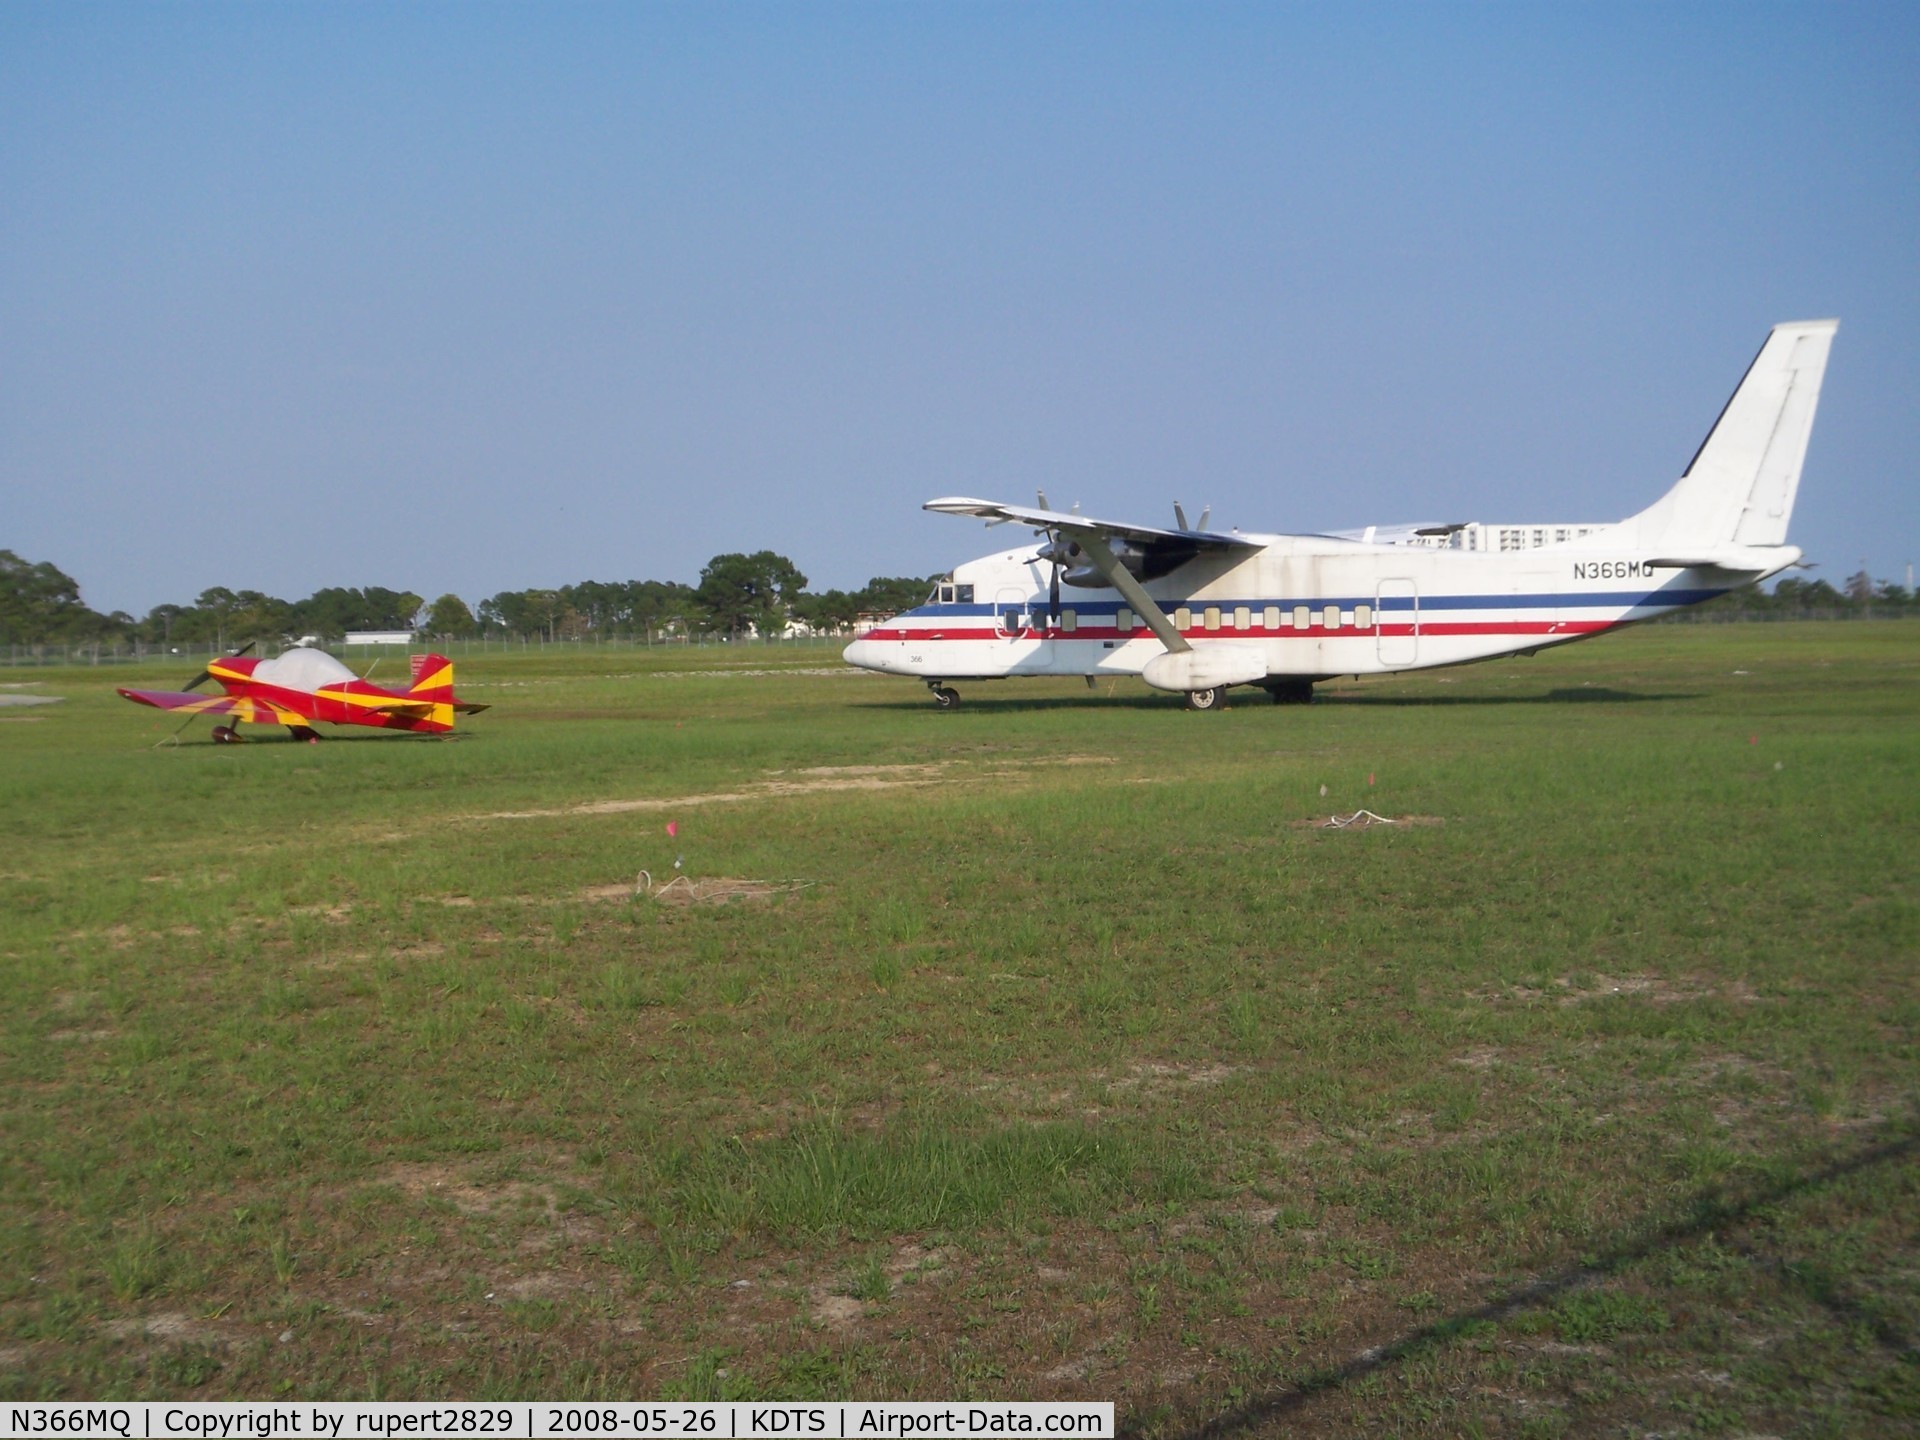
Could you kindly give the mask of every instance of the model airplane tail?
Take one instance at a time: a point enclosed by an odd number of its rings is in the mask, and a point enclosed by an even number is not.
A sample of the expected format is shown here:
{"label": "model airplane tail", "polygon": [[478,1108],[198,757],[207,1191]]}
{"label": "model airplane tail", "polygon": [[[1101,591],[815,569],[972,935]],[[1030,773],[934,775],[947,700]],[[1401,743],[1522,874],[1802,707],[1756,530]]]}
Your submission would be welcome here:
{"label": "model airplane tail", "polygon": [[1776,325],[1681,479],[1659,501],[1617,526],[1618,537],[1634,549],[1660,551],[1663,555],[1708,557],[1755,548],[1784,546],[1831,344],[1839,322],[1822,320]]}
{"label": "model airplane tail", "polygon": [[488,707],[460,701],[454,694],[454,669],[452,660],[437,654],[410,656],[412,683],[406,693],[408,698],[439,704],[448,704],[461,713],[475,713]]}

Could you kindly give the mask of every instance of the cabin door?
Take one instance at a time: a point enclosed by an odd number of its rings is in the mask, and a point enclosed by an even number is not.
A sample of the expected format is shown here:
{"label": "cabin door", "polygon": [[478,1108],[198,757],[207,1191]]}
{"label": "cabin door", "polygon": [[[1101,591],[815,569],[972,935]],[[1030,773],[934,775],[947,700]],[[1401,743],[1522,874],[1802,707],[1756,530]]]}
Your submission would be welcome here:
{"label": "cabin door", "polygon": [[995,628],[1000,640],[1007,643],[1006,663],[1011,665],[1012,673],[1034,674],[1048,672],[1054,648],[1047,635],[1047,621],[1044,598],[1036,602],[1026,591],[1004,586],[995,597]]}
{"label": "cabin door", "polygon": [[1381,664],[1391,668],[1412,666],[1418,661],[1419,609],[1416,583],[1410,579],[1383,579],[1378,584],[1375,624],[1378,660]]}

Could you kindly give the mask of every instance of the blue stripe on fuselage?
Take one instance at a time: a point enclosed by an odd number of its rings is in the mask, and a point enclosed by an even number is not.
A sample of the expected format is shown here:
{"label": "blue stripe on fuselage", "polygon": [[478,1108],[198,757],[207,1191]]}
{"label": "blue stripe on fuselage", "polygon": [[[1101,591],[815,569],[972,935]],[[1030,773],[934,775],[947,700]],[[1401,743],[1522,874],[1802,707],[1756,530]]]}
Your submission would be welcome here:
{"label": "blue stripe on fuselage", "polygon": [[[1675,589],[1639,592],[1578,592],[1539,594],[1455,595],[1384,596],[1230,599],[1159,601],[1164,610],[1216,608],[1226,612],[1241,607],[1257,610],[1272,607],[1289,610],[1305,605],[1313,609],[1334,605],[1346,609],[1365,604],[1382,611],[1431,610],[1481,610],[1528,609],[1682,607],[1702,603],[1728,592],[1724,589]],[[1007,606],[956,603],[919,607],[899,617],[996,619]],[[1122,606],[1114,603],[1075,604],[1063,595],[1061,609],[1072,609],[1081,618],[1114,617]],[[1032,609],[1037,592],[1026,601],[1011,608]]]}

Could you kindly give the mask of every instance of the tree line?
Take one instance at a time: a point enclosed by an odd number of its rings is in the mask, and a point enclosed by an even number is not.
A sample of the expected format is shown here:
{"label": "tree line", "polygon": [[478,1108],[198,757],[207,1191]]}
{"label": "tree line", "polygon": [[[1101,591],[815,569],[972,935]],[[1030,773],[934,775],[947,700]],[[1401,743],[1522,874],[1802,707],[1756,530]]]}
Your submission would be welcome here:
{"label": "tree line", "polygon": [[1749,586],[1664,618],[1669,622],[1735,620],[1845,619],[1920,615],[1920,591],[1872,578],[1864,569],[1850,577],[1837,589],[1825,580],[1790,576],[1778,580],[1769,591]]}
{"label": "tree line", "polygon": [[[416,630],[446,640],[512,636],[548,640],[777,636],[797,622],[812,633],[845,634],[861,615],[892,615],[921,603],[935,577],[875,577],[858,591],[809,591],[807,578],[787,558],[769,550],[713,556],[694,585],[671,581],[582,582],[557,588],[499,592],[472,607],[451,593],[429,602],[417,593],[374,586],[324,588],[301,601],[287,601],[256,591],[211,587],[189,604],[160,604],[139,619],[120,611],[104,615],[84,605],[77,582],[49,562],[31,562],[0,549],[0,645],[113,643],[222,646],[250,639],[337,641],[349,631]],[[1920,595],[1905,587],[1874,579],[1863,569],[1837,588],[1822,579],[1783,578],[1769,591],[1748,587],[1670,618],[1674,620],[1836,618],[1920,615]]]}
{"label": "tree line", "polygon": [[789,559],[770,551],[715,555],[694,585],[671,581],[584,582],[555,588],[500,592],[471,606],[452,593],[428,602],[418,593],[375,586],[324,588],[303,600],[289,601],[251,590],[210,587],[188,604],[161,603],[139,618],[120,610],[105,615],[84,605],[77,582],[50,562],[32,562],[0,549],[0,645],[121,643],[225,646],[249,639],[337,641],[348,632],[414,630],[446,640],[512,636],[550,640],[776,636],[798,623],[814,633],[845,633],[864,614],[893,614],[924,601],[933,578],[875,577],[858,591],[808,591],[806,578]]}

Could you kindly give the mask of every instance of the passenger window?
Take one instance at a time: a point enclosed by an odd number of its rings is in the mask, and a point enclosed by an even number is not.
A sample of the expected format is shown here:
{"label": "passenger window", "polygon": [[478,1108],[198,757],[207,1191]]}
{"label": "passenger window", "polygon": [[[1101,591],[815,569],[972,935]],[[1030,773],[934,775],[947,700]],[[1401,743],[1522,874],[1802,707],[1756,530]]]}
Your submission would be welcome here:
{"label": "passenger window", "polygon": [[1364,604],[1355,606],[1354,617],[1354,623],[1357,628],[1364,629],[1372,628],[1373,622],[1372,606]]}
{"label": "passenger window", "polygon": [[1205,629],[1209,631],[1218,631],[1221,627],[1221,610],[1217,607],[1207,607],[1204,612],[1204,621]]}
{"label": "passenger window", "polygon": [[1060,619],[1060,629],[1065,632],[1074,632],[1077,628],[1077,612],[1072,609],[1066,609],[1061,612]]}
{"label": "passenger window", "polygon": [[1248,631],[1251,627],[1251,613],[1249,607],[1242,607],[1235,608],[1234,615],[1234,628],[1239,631]]}
{"label": "passenger window", "polygon": [[1016,605],[1005,605],[1001,611],[1001,629],[1006,636],[1017,636],[1022,629],[1020,607]]}
{"label": "passenger window", "polygon": [[1122,607],[1117,611],[1116,622],[1116,627],[1122,636],[1130,635],[1135,627],[1135,618],[1132,611],[1128,608]]}
{"label": "passenger window", "polygon": [[1312,621],[1310,608],[1305,605],[1299,605],[1294,608],[1293,615],[1293,624],[1296,629],[1307,629],[1311,627]]}
{"label": "passenger window", "polygon": [[1184,632],[1192,628],[1192,611],[1186,607],[1179,607],[1175,612],[1173,617],[1175,626],[1179,631]]}
{"label": "passenger window", "polygon": [[1340,628],[1341,618],[1341,613],[1338,605],[1329,605],[1324,607],[1322,617],[1322,624],[1326,629],[1333,630]]}

